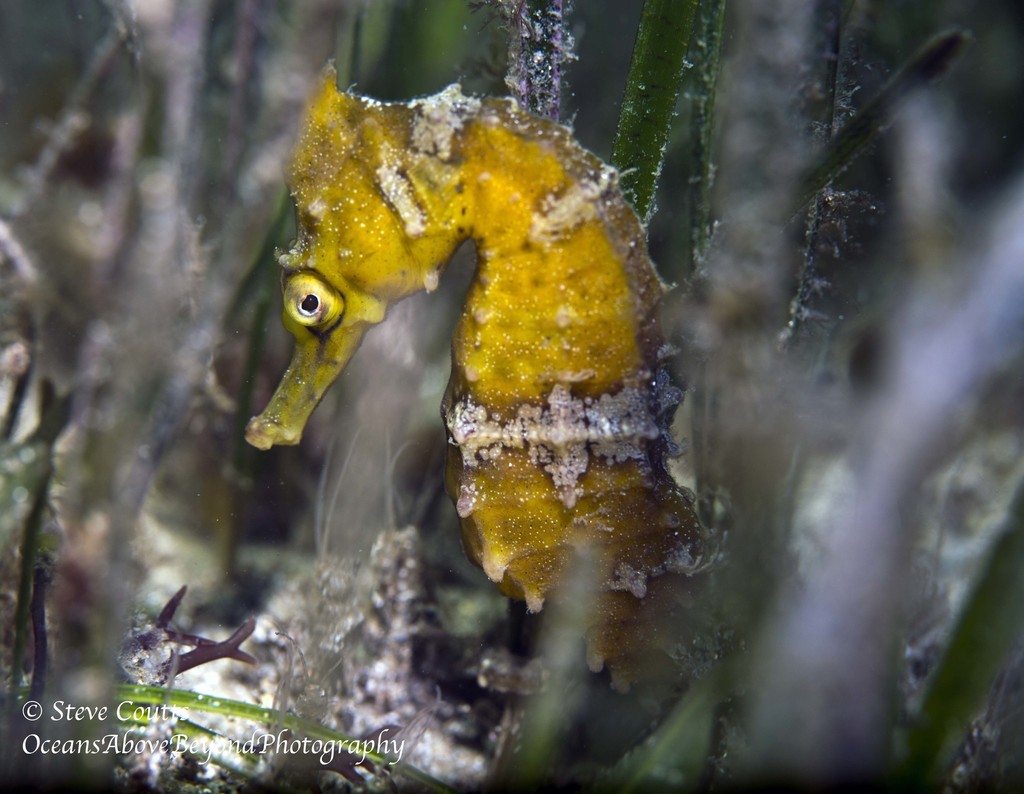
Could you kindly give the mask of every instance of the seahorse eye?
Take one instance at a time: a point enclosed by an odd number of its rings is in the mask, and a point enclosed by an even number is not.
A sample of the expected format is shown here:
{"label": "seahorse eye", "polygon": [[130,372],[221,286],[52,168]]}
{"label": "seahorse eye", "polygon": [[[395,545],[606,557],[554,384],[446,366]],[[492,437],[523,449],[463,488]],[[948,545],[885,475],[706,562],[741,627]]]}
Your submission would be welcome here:
{"label": "seahorse eye", "polygon": [[316,315],[321,305],[320,300],[316,294],[310,293],[305,296],[301,301],[299,305],[299,312],[305,316],[313,318]]}
{"label": "seahorse eye", "polygon": [[286,281],[284,287],[286,313],[296,322],[307,327],[321,326],[335,321],[341,314],[344,308],[344,298],[319,276],[311,272],[302,272],[290,276]]}

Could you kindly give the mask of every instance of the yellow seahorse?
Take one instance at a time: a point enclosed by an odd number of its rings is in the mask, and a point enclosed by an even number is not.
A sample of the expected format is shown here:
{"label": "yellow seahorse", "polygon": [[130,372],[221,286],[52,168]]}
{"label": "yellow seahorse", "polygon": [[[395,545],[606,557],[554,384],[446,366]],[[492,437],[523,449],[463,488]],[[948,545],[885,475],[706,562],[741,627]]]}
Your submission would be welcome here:
{"label": "yellow seahorse", "polygon": [[468,237],[476,243],[479,264],[453,339],[453,370],[441,410],[448,430],[447,486],[461,519],[466,552],[507,595],[524,599],[533,612],[564,583],[574,556],[584,557],[596,603],[586,631],[589,667],[598,670],[607,663],[617,686],[627,686],[646,647],[638,638],[652,628],[647,615],[655,599],[701,566],[705,542],[688,492],[678,487],[665,469],[669,422],[681,395],[658,367],[663,345],[656,313],[664,288],[648,258],[643,227],[617,187],[616,171],[579,146],[566,128],[522,111],[514,100],[465,97],[457,85],[410,103],[387,104],[337,91],[330,68],[309,107],[291,167],[290,181],[297,209],[298,239],[281,259],[285,325],[297,339],[293,359],[267,409],[248,423],[247,440],[261,449],[298,442],[309,415],[358,347],[365,330],[384,319],[389,304],[420,290],[432,291],[455,248]]}

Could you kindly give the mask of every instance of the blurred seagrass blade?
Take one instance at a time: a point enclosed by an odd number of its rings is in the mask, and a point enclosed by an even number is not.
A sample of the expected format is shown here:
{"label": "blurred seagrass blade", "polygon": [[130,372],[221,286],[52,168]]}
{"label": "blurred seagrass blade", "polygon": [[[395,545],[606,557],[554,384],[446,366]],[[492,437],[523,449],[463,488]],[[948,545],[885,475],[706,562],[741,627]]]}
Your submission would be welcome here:
{"label": "blurred seagrass blade", "polygon": [[[820,81],[812,92],[819,100],[812,103],[811,114],[823,133],[823,140],[826,145],[834,139],[840,121],[836,111],[838,106],[849,101],[848,92],[839,90],[840,63],[844,55],[842,43],[843,35],[843,19],[842,0],[821,0],[816,7],[816,27],[819,31],[816,49],[822,67]],[[815,315],[809,305],[820,286],[819,266],[822,226],[827,223],[830,206],[828,191],[821,189],[810,203],[805,231],[805,244],[795,293],[790,303],[788,323],[780,333],[778,343],[780,351],[787,349],[805,320]],[[812,113],[814,104],[818,107],[817,113]]]}
{"label": "blurred seagrass blade", "polygon": [[[662,276],[672,281],[679,277],[687,278],[697,271],[705,259],[711,238],[711,193],[714,173],[712,151],[716,97],[719,76],[726,0],[705,0],[700,4],[695,23],[696,28],[690,49],[694,70],[690,75],[693,108],[690,135],[692,141],[691,170],[688,182],[689,202],[691,207],[690,230],[690,256],[670,267],[662,266]],[[691,439],[699,514],[702,524],[712,526],[714,519],[714,502],[708,440],[710,430],[706,421],[710,410],[707,391],[698,387],[690,395],[692,420]],[[705,366],[703,361],[696,361],[692,366],[692,377],[696,383],[705,383]]]}
{"label": "blurred seagrass blade", "polygon": [[[21,481],[11,491],[20,488],[31,507],[21,524],[21,562],[15,615],[10,684],[12,696],[20,681],[20,675],[26,652],[29,647],[30,619],[35,623],[31,628],[33,657],[31,693],[33,697],[41,696],[46,677],[47,661],[45,616],[42,610],[46,590],[40,589],[48,578],[54,549],[52,541],[46,538],[43,530],[53,474],[53,448],[57,438],[66,426],[71,410],[71,398],[56,396],[48,386],[44,392],[45,409],[39,426],[30,438],[20,444],[0,444],[0,462],[5,474],[11,471],[14,453],[21,464]],[[0,475],[0,496],[4,495],[5,476]],[[18,500],[0,502],[6,505]]]}
{"label": "blurred seagrass blade", "polygon": [[662,163],[698,5],[698,0],[645,0],[626,83],[611,160],[620,173],[620,184],[625,195],[645,224],[652,214],[654,194]]}
{"label": "blurred seagrass blade", "polygon": [[592,594],[587,591],[592,578],[592,562],[582,554],[560,600],[545,608],[546,615],[542,630],[541,644],[547,680],[543,688],[527,700],[519,724],[517,741],[506,744],[509,749],[496,759],[492,781],[502,790],[535,790],[551,779],[560,762],[564,762],[565,748],[571,744],[568,733],[573,716],[585,708],[585,690],[581,678],[584,674],[575,637],[579,635],[581,627],[592,622]]}
{"label": "blurred seagrass blade", "polygon": [[711,234],[711,190],[713,182],[713,162],[711,154],[714,123],[714,110],[720,67],[721,47],[726,0],[704,0],[700,5],[697,17],[695,37],[690,48],[695,74],[691,78],[694,84],[692,129],[691,136],[694,142],[691,163],[692,168],[689,183],[690,201],[693,211],[691,230],[692,257],[695,262],[701,260],[706,253]]}
{"label": "blurred seagrass blade", "polygon": [[904,99],[917,87],[934,82],[943,77],[960,56],[971,39],[970,33],[962,29],[951,29],[936,35],[921,47],[911,58],[886,84],[875,98],[839,130],[818,162],[810,168],[801,181],[794,212],[808,204],[814,196],[847,168],[864,148],[890,123],[893,113]]}
{"label": "blurred seagrass blade", "polygon": [[[905,512],[945,451],[966,429],[968,419],[985,415],[984,397],[992,395],[1003,372],[1019,372],[1024,353],[1024,178],[1020,176],[994,207],[994,220],[982,246],[964,252],[953,266],[964,284],[954,292],[937,287],[911,289],[905,308],[896,309],[886,374],[856,428],[856,466],[851,483],[829,513],[818,519],[830,532],[827,549],[799,584],[781,592],[777,608],[764,630],[756,658],[761,684],[752,697],[749,759],[757,779],[798,779],[810,786],[877,779],[892,772],[893,689],[901,663],[895,651],[917,531]],[[936,675],[943,688],[926,700],[935,715],[929,722],[945,731],[950,715],[968,713],[975,696],[958,700],[975,674],[966,672],[974,665],[998,665],[999,643],[1008,642],[1019,608],[1020,540],[1015,538],[1013,548],[999,548],[994,560],[1007,571],[982,577],[993,586],[979,614],[964,613],[974,637],[954,635],[953,667]],[[1008,621],[990,636],[982,624]],[[1020,495],[1012,512],[1020,521]]]}
{"label": "blurred seagrass blade", "polygon": [[1024,483],[1018,488],[1010,508],[1005,532],[996,543],[971,595],[961,613],[944,654],[933,675],[914,723],[906,735],[906,755],[901,768],[907,781],[918,785],[940,778],[955,743],[962,739],[969,723],[981,710],[999,670],[1007,659],[1024,626],[1020,605],[1024,600],[1024,494]]}
{"label": "blurred seagrass blade", "polygon": [[287,191],[280,190],[277,206],[263,242],[247,273],[239,284],[227,314],[229,319],[234,319],[245,307],[252,306],[241,386],[237,400],[237,406],[231,441],[231,465],[235,476],[245,480],[251,476],[254,458],[252,447],[245,442],[245,427],[253,412],[254,392],[258,372],[264,353],[268,328],[268,319],[272,310],[278,281],[275,245],[286,237],[293,210]]}
{"label": "blurred seagrass blade", "polygon": [[687,790],[698,789],[711,753],[716,710],[725,697],[724,693],[732,686],[736,667],[728,662],[718,665],[713,671],[692,685],[667,718],[645,744],[623,759],[612,773],[615,789],[623,794],[673,787]]}

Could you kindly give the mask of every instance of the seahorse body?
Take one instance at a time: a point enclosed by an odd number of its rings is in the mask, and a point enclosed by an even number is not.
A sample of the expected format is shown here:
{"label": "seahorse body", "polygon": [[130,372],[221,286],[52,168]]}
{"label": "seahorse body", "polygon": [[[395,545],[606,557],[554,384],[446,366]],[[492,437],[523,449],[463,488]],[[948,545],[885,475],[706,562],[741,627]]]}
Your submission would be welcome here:
{"label": "seahorse body", "polygon": [[248,424],[247,439],[259,448],[298,441],[309,414],[352,355],[367,327],[383,320],[388,304],[421,289],[432,290],[454,249],[468,237],[476,243],[479,265],[453,340],[453,370],[442,408],[450,442],[446,480],[462,523],[466,552],[507,595],[525,599],[530,610],[540,610],[549,594],[565,582],[574,556],[582,556],[596,600],[587,635],[589,665],[596,670],[607,663],[618,685],[629,684],[641,646],[632,641],[653,593],[701,565],[702,537],[688,494],[676,486],[664,467],[669,423],[679,396],[658,370],[661,336],[655,313],[664,289],[648,259],[642,226],[617,187],[617,173],[576,143],[567,129],[522,111],[513,100],[466,98],[457,86],[407,104],[384,104],[336,91],[333,70],[327,70],[323,87],[311,102],[291,168],[291,184],[298,212],[299,238],[282,258],[285,324],[296,337],[296,352],[268,408]]}

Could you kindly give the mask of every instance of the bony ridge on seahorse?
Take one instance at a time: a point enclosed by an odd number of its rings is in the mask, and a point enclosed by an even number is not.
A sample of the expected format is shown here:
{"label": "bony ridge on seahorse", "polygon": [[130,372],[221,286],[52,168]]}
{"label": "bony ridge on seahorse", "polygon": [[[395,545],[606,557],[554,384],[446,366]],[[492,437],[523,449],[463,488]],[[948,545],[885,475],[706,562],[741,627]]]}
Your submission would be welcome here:
{"label": "bony ridge on seahorse", "polygon": [[704,538],[688,492],[676,485],[664,466],[672,442],[667,429],[681,396],[658,366],[663,344],[656,313],[664,288],[648,258],[643,227],[617,187],[617,172],[578,145],[566,128],[523,112],[513,100],[467,98],[456,84],[436,95],[401,104],[387,104],[337,91],[331,67],[309,106],[291,166],[290,182],[297,209],[298,239],[281,259],[285,325],[297,339],[293,358],[266,410],[248,423],[247,440],[261,449],[298,442],[309,415],[355,351],[366,329],[384,319],[389,304],[420,290],[432,291],[453,251],[468,237],[477,245],[478,267],[453,338],[453,369],[441,410],[449,433],[446,483],[461,519],[466,552],[507,595],[524,599],[532,612],[564,581],[574,556],[583,556],[594,585],[593,615],[586,630],[588,663],[595,671],[607,663],[617,687],[625,688],[635,676],[639,658],[651,650],[636,639],[653,628],[657,603],[703,564]]}

